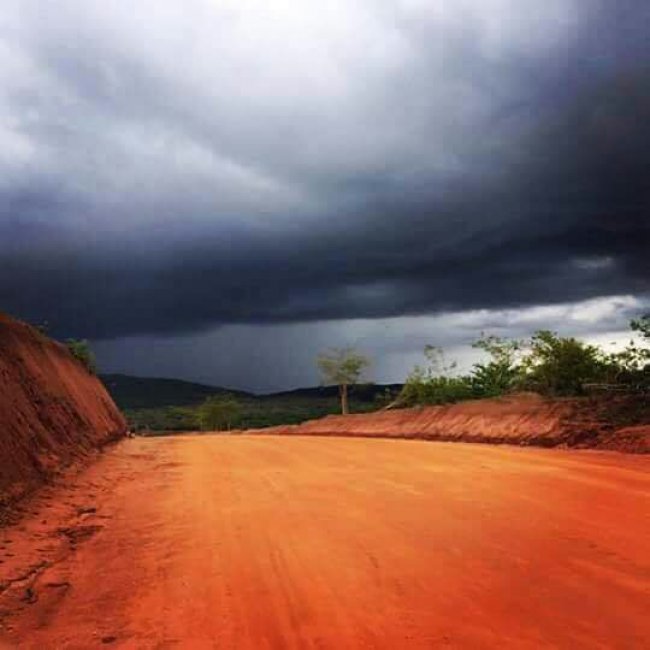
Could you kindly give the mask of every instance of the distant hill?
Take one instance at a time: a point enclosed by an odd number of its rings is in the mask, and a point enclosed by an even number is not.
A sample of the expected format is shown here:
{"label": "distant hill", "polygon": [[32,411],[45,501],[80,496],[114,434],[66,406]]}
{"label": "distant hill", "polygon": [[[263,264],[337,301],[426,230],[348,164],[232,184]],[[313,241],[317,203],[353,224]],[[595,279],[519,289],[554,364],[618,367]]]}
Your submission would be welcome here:
{"label": "distant hill", "polygon": [[228,394],[234,395],[240,398],[255,397],[250,393],[175,379],[138,377],[121,374],[106,374],[99,376],[118,406],[124,410],[134,409],[157,408],[168,406],[188,406],[198,404],[211,395]]}
{"label": "distant hill", "polygon": [[[352,400],[360,402],[374,402],[379,398],[384,396],[388,390],[393,394],[397,394],[402,388],[404,384],[359,384],[350,388],[350,396]],[[338,398],[339,394],[339,390],[337,386],[319,386],[317,387],[299,388],[288,391],[284,391],[260,396],[261,399],[292,398]]]}
{"label": "distant hill", "polygon": [[[300,388],[266,395],[257,395],[247,392],[174,379],[137,377],[120,374],[107,374],[100,377],[116,403],[125,413],[132,429],[156,431],[190,430],[197,427],[196,409],[208,396],[228,394],[234,396],[240,404],[239,428],[256,428],[297,423],[339,412],[338,386]],[[401,385],[364,384],[350,388],[350,407],[353,412],[365,412],[377,409],[391,401],[387,396],[387,390],[393,398],[399,393]]]}

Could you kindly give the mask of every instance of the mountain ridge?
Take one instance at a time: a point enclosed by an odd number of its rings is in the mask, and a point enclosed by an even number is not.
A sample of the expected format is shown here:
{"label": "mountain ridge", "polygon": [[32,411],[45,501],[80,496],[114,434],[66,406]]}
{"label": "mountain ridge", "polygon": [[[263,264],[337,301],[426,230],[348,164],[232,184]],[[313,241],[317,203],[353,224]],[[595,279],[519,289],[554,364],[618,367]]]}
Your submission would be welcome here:
{"label": "mountain ridge", "polygon": [[[261,401],[279,399],[330,399],[338,397],[338,386],[312,386],[267,393],[257,393],[174,378],[160,377],[144,377],[119,373],[100,374],[100,378],[120,408],[129,409],[154,408],[169,406],[194,406],[210,396],[227,394],[241,399]],[[401,390],[402,384],[360,384],[353,387],[353,395],[358,401],[367,402],[374,401],[388,390],[395,392]]]}

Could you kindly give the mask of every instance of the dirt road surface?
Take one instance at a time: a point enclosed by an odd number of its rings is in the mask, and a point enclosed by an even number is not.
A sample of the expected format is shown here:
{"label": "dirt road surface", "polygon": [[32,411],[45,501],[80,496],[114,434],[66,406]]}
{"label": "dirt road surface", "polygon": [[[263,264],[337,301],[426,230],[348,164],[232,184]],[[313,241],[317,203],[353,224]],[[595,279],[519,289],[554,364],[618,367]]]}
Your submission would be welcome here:
{"label": "dirt road surface", "polygon": [[18,524],[0,532],[0,585],[4,584],[0,646],[10,648],[234,648],[240,649],[473,648],[650,648],[650,458],[603,452],[566,452],[459,444],[388,440],[212,435],[123,441],[68,485],[43,492]]}

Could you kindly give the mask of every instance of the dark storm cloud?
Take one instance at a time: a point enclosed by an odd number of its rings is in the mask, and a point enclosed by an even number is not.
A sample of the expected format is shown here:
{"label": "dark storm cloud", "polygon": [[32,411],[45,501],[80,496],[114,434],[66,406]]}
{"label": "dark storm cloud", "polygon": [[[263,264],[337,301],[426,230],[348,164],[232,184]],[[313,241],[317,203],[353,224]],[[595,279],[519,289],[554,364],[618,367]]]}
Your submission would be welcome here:
{"label": "dark storm cloud", "polygon": [[476,0],[459,3],[377,2],[299,8],[290,3],[163,3],[103,7],[68,0],[54,11],[26,1],[13,3],[0,25],[0,270],[0,306],[32,320],[49,320],[57,334],[108,338],[145,333],[180,333],[226,324],[364,318],[570,302],[607,295],[648,293],[650,94],[650,7],[645,1],[587,2],[551,0],[534,8],[509,0]]}

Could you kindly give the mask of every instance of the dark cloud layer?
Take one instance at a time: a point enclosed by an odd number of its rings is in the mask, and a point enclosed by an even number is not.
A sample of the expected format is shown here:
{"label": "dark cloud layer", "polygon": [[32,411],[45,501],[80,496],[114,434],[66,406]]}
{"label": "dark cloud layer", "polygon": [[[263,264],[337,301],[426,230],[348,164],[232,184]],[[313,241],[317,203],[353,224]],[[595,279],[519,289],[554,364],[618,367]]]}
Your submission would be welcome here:
{"label": "dark cloud layer", "polygon": [[56,334],[110,339],[133,334],[184,333],[231,323],[263,323],[382,317],[572,302],[607,295],[647,295],[650,285],[650,148],[650,5],[643,0],[614,2],[550,0],[534,10],[517,1],[492,0],[451,3],[373,2],[306,10],[279,3],[274,10],[246,1],[218,10],[207,2],[160,3],[154,16],[116,3],[109,10],[70,0],[54,10],[20,0],[0,23],[1,65],[0,118],[0,306],[30,320],[49,320]]}

